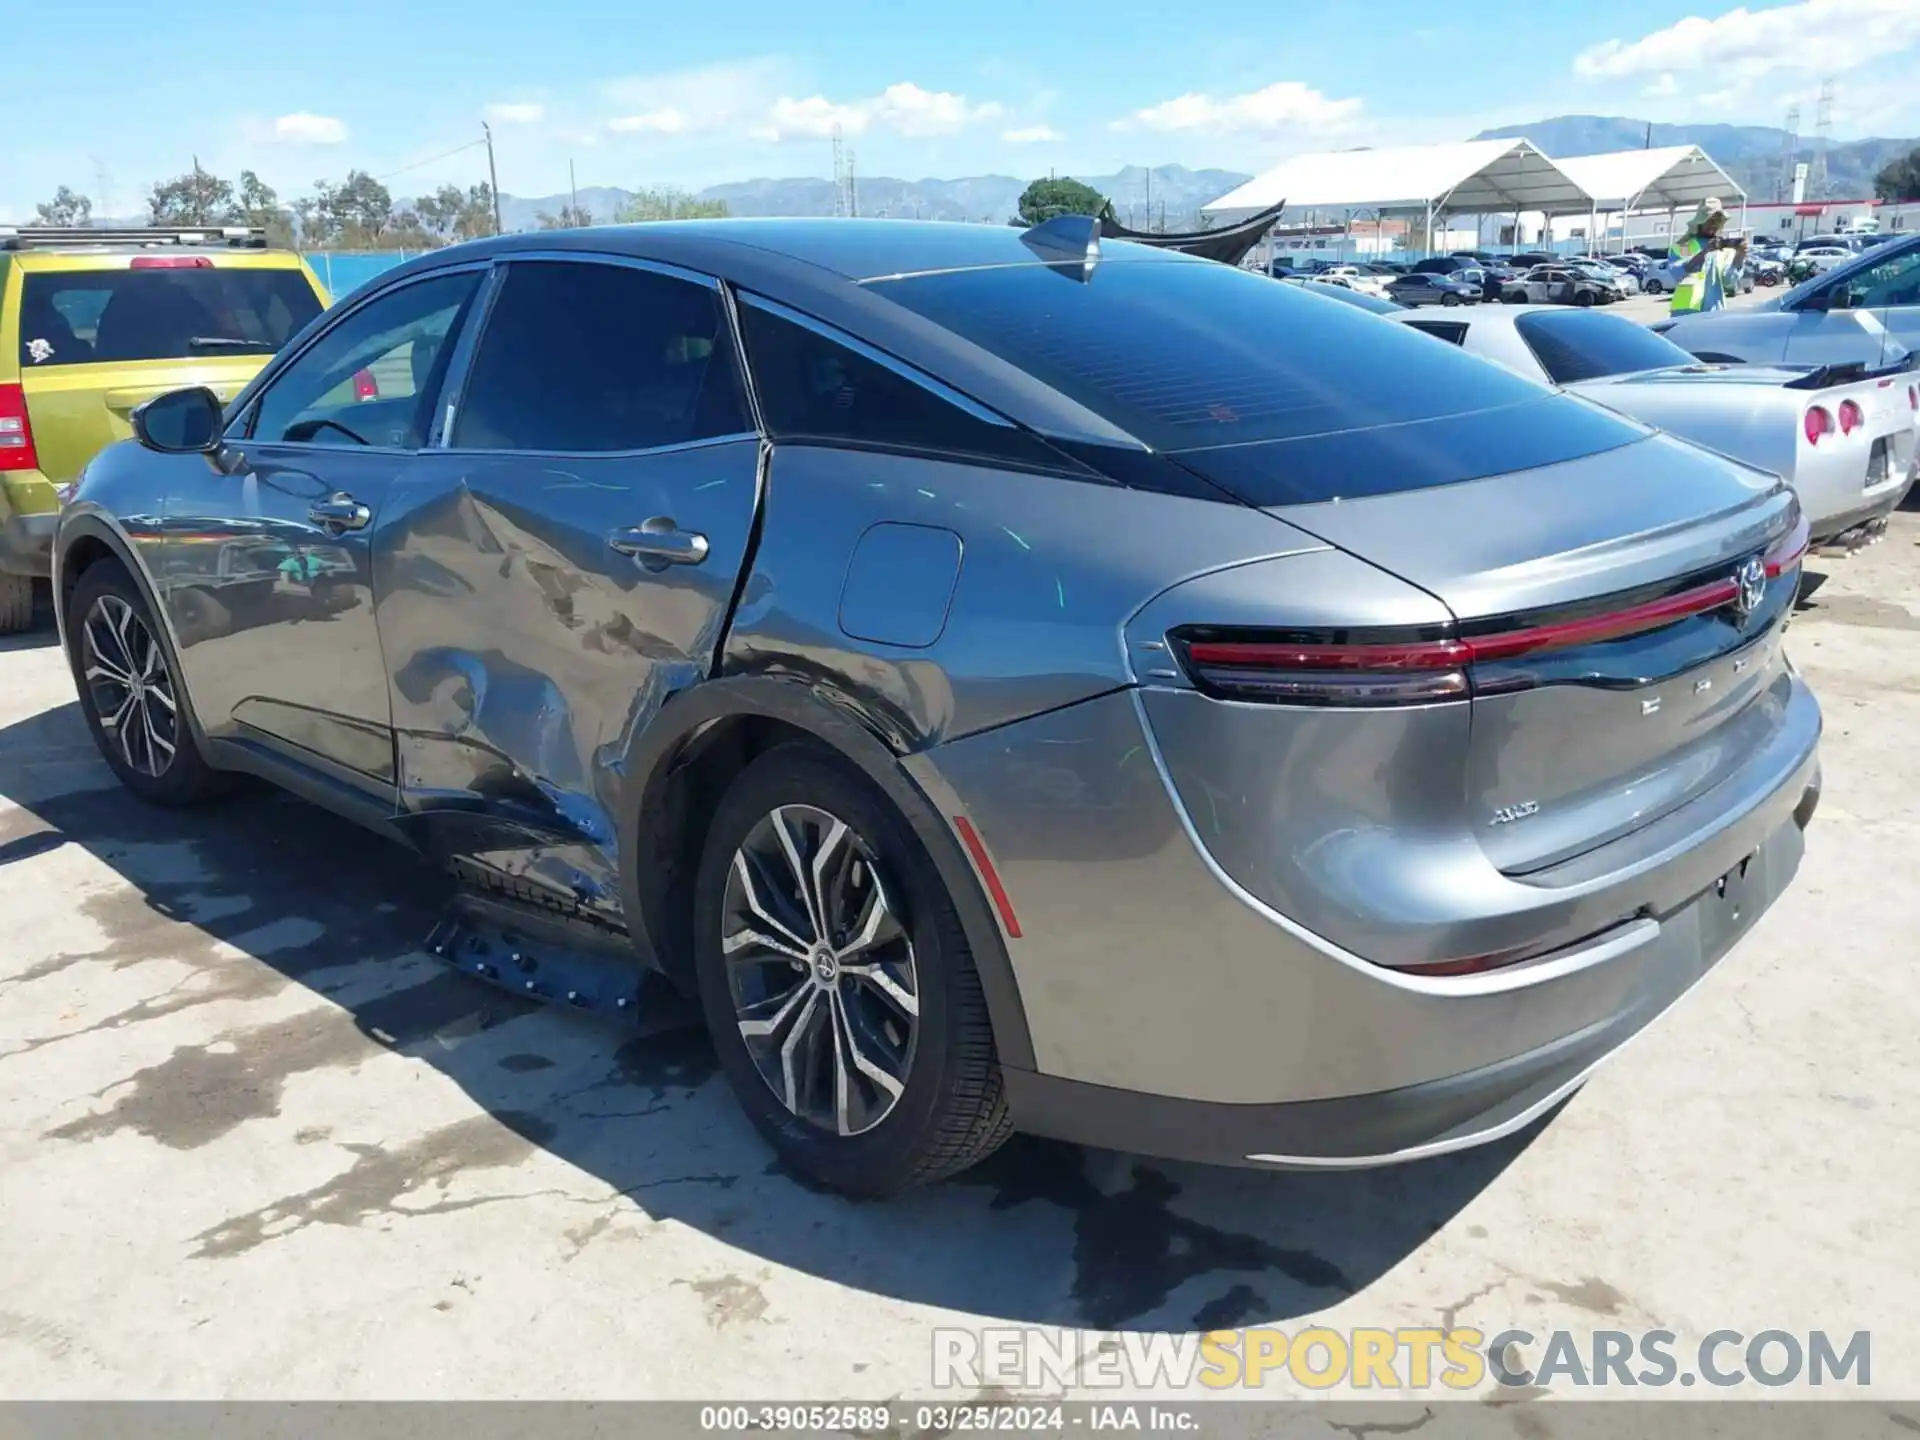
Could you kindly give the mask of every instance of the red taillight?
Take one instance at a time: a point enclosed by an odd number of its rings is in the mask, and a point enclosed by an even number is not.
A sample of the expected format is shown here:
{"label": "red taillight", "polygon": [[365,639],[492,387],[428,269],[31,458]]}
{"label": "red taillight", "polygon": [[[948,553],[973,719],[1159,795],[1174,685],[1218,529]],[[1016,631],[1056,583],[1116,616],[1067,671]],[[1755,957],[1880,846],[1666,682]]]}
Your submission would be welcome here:
{"label": "red taillight", "polygon": [[1810,544],[1810,522],[1804,514],[1798,514],[1793,528],[1770,548],[1763,557],[1766,575],[1770,580],[1776,578],[1797,566],[1805,556]]}
{"label": "red taillight", "polygon": [[1009,938],[1022,939],[1022,931],[1005,888],[976,829],[965,816],[955,815],[953,824],[987,889]]}
{"label": "red taillight", "polygon": [[364,401],[378,398],[380,393],[376,379],[369,370],[363,369],[353,374],[353,392],[355,401]]}
{"label": "red taillight", "polygon": [[1838,410],[1838,423],[1840,432],[1843,436],[1850,435],[1852,431],[1864,424],[1864,413],[1856,402],[1850,399],[1842,402]]}
{"label": "red taillight", "polygon": [[1920,411],[1920,386],[1910,386],[1908,392],[1910,410]]}
{"label": "red taillight", "polygon": [[129,269],[188,269],[213,268],[213,261],[207,256],[175,256],[136,256],[129,261]]}
{"label": "red taillight", "polygon": [[1832,433],[1835,427],[1833,416],[1824,407],[1816,405],[1808,409],[1804,417],[1803,428],[1808,444],[1817,446],[1822,436]]}
{"label": "red taillight", "polygon": [[0,472],[37,469],[39,464],[21,384],[0,384]]}

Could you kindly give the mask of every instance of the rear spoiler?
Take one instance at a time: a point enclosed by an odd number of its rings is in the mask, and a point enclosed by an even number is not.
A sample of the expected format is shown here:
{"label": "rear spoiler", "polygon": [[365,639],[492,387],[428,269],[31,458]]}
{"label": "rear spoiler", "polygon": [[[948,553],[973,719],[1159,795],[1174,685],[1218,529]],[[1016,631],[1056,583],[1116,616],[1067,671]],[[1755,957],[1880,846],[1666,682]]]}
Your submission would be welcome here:
{"label": "rear spoiler", "polygon": [[267,248],[265,227],[208,225],[175,227],[0,226],[0,251],[108,246],[219,245],[246,248]]}
{"label": "rear spoiler", "polygon": [[1807,373],[1786,383],[1784,388],[1808,391],[1878,379],[1909,373],[1920,367],[1920,352],[1916,352],[1891,365],[1871,367],[1864,362],[1850,362],[1809,367]]}

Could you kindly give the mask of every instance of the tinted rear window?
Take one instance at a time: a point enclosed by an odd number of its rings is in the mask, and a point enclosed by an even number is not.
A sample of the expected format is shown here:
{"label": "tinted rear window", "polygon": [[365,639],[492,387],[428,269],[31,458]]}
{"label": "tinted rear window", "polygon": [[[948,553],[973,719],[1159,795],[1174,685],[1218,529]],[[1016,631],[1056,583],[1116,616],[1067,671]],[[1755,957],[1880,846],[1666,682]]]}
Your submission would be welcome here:
{"label": "tinted rear window", "polygon": [[1017,365],[1158,450],[1173,451],[1309,437],[1407,424],[1515,405],[1540,398],[1538,384],[1346,304],[1327,303],[1292,286],[1209,262],[1103,266],[1084,284],[1066,272],[1039,266],[929,275],[878,284],[873,289]]}
{"label": "tinted rear window", "polygon": [[218,268],[167,268],[29,273],[24,277],[20,322],[21,366],[30,370],[64,365],[274,353],[321,311],[321,302],[303,273],[297,270]]}
{"label": "tinted rear window", "polygon": [[1697,364],[1694,356],[1639,324],[1616,316],[1578,310],[1527,313],[1515,319],[1515,327],[1548,374],[1558,384],[1674,366]]}

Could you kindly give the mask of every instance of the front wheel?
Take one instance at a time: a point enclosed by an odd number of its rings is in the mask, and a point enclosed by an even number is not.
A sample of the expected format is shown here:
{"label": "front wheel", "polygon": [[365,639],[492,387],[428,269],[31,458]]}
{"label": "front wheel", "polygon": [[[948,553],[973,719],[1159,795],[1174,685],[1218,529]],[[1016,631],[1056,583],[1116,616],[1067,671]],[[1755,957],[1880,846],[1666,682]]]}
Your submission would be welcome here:
{"label": "front wheel", "polygon": [[1441,303],[1443,307],[1452,307],[1459,306],[1462,302],[1461,297],[1455,294],[1449,292],[1444,294],[1441,299]]}
{"label": "front wheel", "polygon": [[1662,292],[1662,285],[1657,279],[1647,279],[1642,286],[1642,293],[1648,296],[1659,296]]}
{"label": "front wheel", "polygon": [[223,790],[225,777],[206,764],[193,735],[175,662],[141,591],[119,562],[101,560],[85,570],[77,582],[67,610],[66,643],[84,717],[102,756],[123,784],[141,798],[162,806],[183,807],[203,802]]}
{"label": "front wheel", "polygon": [[767,752],[744,770],[724,795],[707,836],[695,893],[695,964],[703,1012],[729,1083],[752,1123],[792,1171],[853,1196],[884,1196],[956,1173],[990,1154],[1012,1132],[984,997],[964,931],[941,877],[904,818],[871,783],[832,753],[811,745],[788,745]]}

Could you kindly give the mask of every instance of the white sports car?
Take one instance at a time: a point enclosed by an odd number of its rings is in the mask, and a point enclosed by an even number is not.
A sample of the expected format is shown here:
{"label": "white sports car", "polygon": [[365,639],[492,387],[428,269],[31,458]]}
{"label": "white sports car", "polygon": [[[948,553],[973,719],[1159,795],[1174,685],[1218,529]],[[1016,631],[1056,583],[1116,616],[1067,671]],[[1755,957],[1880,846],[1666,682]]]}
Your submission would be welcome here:
{"label": "white sports car", "polygon": [[1816,541],[1877,536],[1913,482],[1917,470],[1914,412],[1920,405],[1920,374],[1898,374],[1837,381],[1825,367],[1708,364],[1631,320],[1614,315],[1549,306],[1509,306],[1448,313],[1444,318],[1412,310],[1387,316],[1538,380],[1564,387],[1605,406],[1788,479],[1798,495]]}

